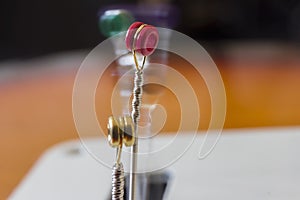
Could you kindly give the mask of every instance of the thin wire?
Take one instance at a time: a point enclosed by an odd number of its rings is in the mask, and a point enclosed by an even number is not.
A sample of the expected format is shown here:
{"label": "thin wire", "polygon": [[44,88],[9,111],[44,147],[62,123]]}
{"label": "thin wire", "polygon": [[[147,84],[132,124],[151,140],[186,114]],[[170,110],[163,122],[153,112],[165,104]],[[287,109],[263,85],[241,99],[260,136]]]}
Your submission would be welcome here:
{"label": "thin wire", "polygon": [[137,71],[142,71],[144,67],[147,56],[143,56],[143,59],[142,64],[140,67],[138,61],[136,54],[136,50],[134,48],[132,51],[134,59],[135,65]]}
{"label": "thin wire", "polygon": [[120,164],[121,157],[122,147],[122,141],[121,143],[118,147],[117,150],[116,159],[116,163],[119,164]]}
{"label": "thin wire", "polygon": [[139,66],[138,59],[137,60],[135,45],[136,47],[136,42],[138,38],[139,34],[141,31],[147,24],[142,24],[137,30],[134,35],[133,42],[132,48],[133,47],[132,51],[134,59],[136,69],[138,70],[136,71],[140,71],[143,70],[146,59],[147,56],[143,56],[143,59],[142,64],[143,65]]}

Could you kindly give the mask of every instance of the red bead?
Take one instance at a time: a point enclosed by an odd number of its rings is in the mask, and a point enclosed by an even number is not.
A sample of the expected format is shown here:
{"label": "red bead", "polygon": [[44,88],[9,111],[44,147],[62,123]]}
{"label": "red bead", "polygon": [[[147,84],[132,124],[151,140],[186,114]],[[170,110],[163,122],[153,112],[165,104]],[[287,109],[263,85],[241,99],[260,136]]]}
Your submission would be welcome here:
{"label": "red bead", "polygon": [[146,25],[140,32],[137,38],[136,43],[135,49],[141,54],[144,56],[148,56],[152,54],[155,50],[157,46],[159,38],[158,32],[156,28],[150,25]]}
{"label": "red bead", "polygon": [[131,51],[133,47],[133,44],[134,36],[138,28],[142,25],[144,24],[141,22],[133,22],[135,23],[131,24],[127,31],[125,39],[126,46],[129,51]]}
{"label": "red bead", "polygon": [[159,37],[157,29],[153,26],[149,25],[144,26],[139,32],[135,42],[135,47],[133,47],[134,40],[134,36],[137,30],[144,23],[140,22],[134,22],[129,28],[127,32],[125,40],[126,44],[127,47],[130,52],[133,49],[137,50],[136,51],[144,56],[148,56],[152,54],[156,48],[158,43]]}

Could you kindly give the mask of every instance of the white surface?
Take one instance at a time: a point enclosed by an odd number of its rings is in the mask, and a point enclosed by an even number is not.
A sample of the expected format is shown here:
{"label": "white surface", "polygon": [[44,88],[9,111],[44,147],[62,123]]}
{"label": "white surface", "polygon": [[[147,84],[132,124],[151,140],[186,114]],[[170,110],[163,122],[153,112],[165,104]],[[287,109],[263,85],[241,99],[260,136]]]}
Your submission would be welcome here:
{"label": "white surface", "polygon": [[[177,200],[185,199],[226,200],[261,200],[276,199],[300,200],[300,128],[288,128],[286,129],[261,129],[224,131],[219,142],[211,155],[203,160],[198,160],[197,156],[199,151],[200,140],[203,139],[203,135],[198,135],[191,148],[175,163],[168,168],[175,174],[169,189],[168,199]],[[106,199],[110,189],[111,179],[111,170],[101,165],[82,149],[80,141],[70,141],[56,146],[47,151],[11,196],[9,200],[22,200],[26,199],[35,200],[57,200],[64,199],[79,200],[83,199],[94,200]],[[97,139],[88,140],[89,145],[106,146],[98,143]],[[190,137],[182,133],[179,139],[183,141]],[[170,140],[171,135],[160,138],[161,142]],[[80,148],[80,153],[76,153],[76,148]],[[105,149],[103,149],[103,155],[105,155]],[[103,143],[107,141],[102,139]]]}

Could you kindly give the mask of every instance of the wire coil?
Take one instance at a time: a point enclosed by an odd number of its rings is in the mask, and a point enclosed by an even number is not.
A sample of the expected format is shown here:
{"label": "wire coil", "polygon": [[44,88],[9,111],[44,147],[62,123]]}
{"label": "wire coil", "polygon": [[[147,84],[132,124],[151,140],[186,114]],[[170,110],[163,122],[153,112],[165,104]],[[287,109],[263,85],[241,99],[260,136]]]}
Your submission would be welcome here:
{"label": "wire coil", "polygon": [[124,173],[124,169],[122,163],[117,163],[113,166],[112,173],[112,200],[124,200],[124,190],[125,182]]}
{"label": "wire coil", "polygon": [[138,123],[140,116],[140,110],[142,94],[143,90],[142,91],[143,79],[143,71],[137,71],[135,72],[134,83],[133,95],[132,104],[132,109],[131,116],[135,125],[135,127]]}

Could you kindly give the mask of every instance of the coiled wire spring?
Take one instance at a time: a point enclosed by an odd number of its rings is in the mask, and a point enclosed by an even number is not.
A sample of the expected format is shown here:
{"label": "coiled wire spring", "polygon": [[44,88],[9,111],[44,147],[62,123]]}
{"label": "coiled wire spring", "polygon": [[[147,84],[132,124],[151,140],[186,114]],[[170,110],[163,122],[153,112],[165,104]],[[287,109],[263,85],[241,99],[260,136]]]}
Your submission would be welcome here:
{"label": "coiled wire spring", "polygon": [[124,171],[123,164],[121,163],[115,163],[112,170],[112,200],[124,200],[124,188],[125,184]]}
{"label": "coiled wire spring", "polygon": [[131,115],[134,123],[136,126],[138,122],[140,117],[140,112],[141,100],[142,94],[143,76],[143,72],[142,70],[138,70],[135,72],[134,83],[133,95],[132,106],[132,111]]}

